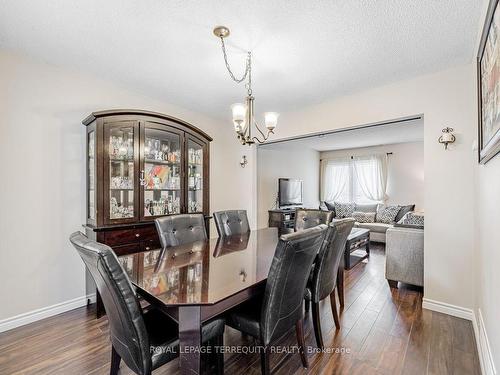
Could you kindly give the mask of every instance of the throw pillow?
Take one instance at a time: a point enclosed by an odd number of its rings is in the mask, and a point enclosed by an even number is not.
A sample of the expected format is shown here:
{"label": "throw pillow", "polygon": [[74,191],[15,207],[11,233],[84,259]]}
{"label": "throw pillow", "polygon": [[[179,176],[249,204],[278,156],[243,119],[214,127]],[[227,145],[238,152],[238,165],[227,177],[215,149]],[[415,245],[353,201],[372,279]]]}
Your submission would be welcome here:
{"label": "throw pillow", "polygon": [[320,201],[319,210],[324,211],[329,211],[327,206],[326,205],[324,201]]}
{"label": "throw pillow", "polygon": [[375,220],[376,213],[374,212],[362,212],[357,211],[353,212],[352,216],[356,222],[363,223],[373,223]]}
{"label": "throw pillow", "polygon": [[344,203],[334,202],[336,218],[343,218],[352,217],[355,208],[355,204],[353,203]]}
{"label": "throw pillow", "polygon": [[422,226],[423,228],[424,224],[424,215],[418,214],[413,212],[409,212],[401,219],[402,224],[411,225]]}
{"label": "throw pillow", "polygon": [[400,208],[399,206],[383,206],[378,209],[376,217],[376,222],[381,223],[390,224],[394,222],[397,214],[399,212]]}
{"label": "throw pillow", "polygon": [[400,209],[395,219],[396,222],[398,222],[409,212],[410,212],[414,211],[415,207],[414,203],[413,205],[398,206],[400,207]]}
{"label": "throw pillow", "polygon": [[324,201],[324,203],[328,210],[333,212],[333,217],[336,217],[335,208],[334,202],[330,202]]}

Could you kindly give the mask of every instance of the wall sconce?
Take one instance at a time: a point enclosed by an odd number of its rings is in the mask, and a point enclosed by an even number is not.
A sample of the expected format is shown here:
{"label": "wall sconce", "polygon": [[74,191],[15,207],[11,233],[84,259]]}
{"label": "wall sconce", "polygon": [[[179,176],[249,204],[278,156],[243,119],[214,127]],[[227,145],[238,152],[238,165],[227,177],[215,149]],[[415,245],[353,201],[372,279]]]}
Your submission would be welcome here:
{"label": "wall sconce", "polygon": [[247,161],[246,155],[243,155],[240,161],[240,165],[243,169],[248,163],[248,159]]}
{"label": "wall sconce", "polygon": [[453,128],[447,127],[443,129],[442,130],[443,134],[438,138],[438,142],[445,145],[445,150],[447,149],[448,145],[448,144],[453,143],[455,142],[456,138],[452,133],[454,130]]}

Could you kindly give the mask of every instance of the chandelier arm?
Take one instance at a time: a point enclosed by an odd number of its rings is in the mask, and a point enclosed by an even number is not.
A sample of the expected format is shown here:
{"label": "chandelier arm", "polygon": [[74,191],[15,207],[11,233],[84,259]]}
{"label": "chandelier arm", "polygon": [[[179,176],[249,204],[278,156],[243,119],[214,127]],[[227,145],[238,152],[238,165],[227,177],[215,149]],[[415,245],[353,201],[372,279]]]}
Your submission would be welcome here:
{"label": "chandelier arm", "polygon": [[247,77],[249,75],[251,63],[251,52],[247,52],[247,57],[246,62],[245,71],[243,75],[240,79],[236,78],[230,67],[230,66],[227,55],[224,40],[224,39],[221,35],[220,40],[221,38],[221,43],[223,55],[226,67],[230,76],[236,83],[240,83],[244,81]]}
{"label": "chandelier arm", "polygon": [[258,125],[256,121],[254,119],[253,123],[254,122],[255,127],[262,136],[265,139],[263,140],[267,140],[268,136],[269,138],[269,132],[266,138],[266,136],[261,130]]}

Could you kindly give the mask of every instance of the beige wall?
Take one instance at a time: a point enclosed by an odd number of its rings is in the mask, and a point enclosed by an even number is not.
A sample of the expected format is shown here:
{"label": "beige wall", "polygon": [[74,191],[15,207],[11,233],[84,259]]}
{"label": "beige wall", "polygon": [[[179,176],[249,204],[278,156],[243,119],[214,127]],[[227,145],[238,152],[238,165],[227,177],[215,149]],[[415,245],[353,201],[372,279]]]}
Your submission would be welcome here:
{"label": "beige wall", "polygon": [[258,164],[258,193],[257,197],[258,207],[258,228],[268,227],[268,210],[274,208],[278,187],[278,178],[291,178],[303,180],[303,195],[304,207],[311,208],[318,208],[319,204],[319,188],[320,152],[310,149],[297,149],[291,148],[269,149],[266,145],[266,148],[259,147],[257,152]]}
{"label": "beige wall", "polygon": [[[476,209],[475,216],[477,234],[475,246],[476,270],[475,296],[477,325],[479,329],[479,346],[484,355],[484,372],[489,375],[495,366],[497,370],[500,365],[500,290],[500,246],[498,242],[498,234],[500,227],[500,154],[484,165],[475,164],[476,200]],[[482,30],[483,20],[478,31],[478,37],[477,50],[479,47],[479,41]],[[486,15],[487,1],[483,10],[483,19]]]}
{"label": "beige wall", "polygon": [[359,148],[320,152],[320,159],[335,158],[349,156],[358,156],[391,153],[388,157],[387,193],[388,197],[387,204],[392,205],[398,205],[415,204],[417,210],[424,210],[424,146],[423,142],[409,142],[407,143],[393,144],[378,146]]}
{"label": "beige wall", "polygon": [[[276,139],[308,133],[354,126],[420,114],[424,114],[424,153],[425,187],[424,196],[426,220],[425,237],[425,298],[467,308],[474,308],[473,270],[474,228],[474,192],[473,171],[476,159],[470,147],[476,136],[474,69],[472,65],[466,65],[369,90],[329,101],[294,112],[284,113],[280,116],[280,125],[276,131]],[[437,141],[442,128],[450,126],[456,130],[457,141],[447,152]]]}
{"label": "beige wall", "polygon": [[[80,121],[92,111],[115,108],[135,108],[159,111],[187,120],[210,134],[214,139],[211,145],[211,211],[239,207],[249,211],[252,227],[255,227],[255,200],[240,198],[256,196],[254,151],[240,145],[234,137],[231,125],[222,124],[217,121],[137,92],[133,92],[100,79],[31,60],[20,56],[0,51],[0,150],[2,182],[0,196],[0,291],[1,301],[0,320],[68,301],[85,295],[85,280],[83,263],[68,242],[69,233],[80,229],[84,219],[84,128]],[[241,154],[247,154],[250,166],[244,169],[238,165]]]}

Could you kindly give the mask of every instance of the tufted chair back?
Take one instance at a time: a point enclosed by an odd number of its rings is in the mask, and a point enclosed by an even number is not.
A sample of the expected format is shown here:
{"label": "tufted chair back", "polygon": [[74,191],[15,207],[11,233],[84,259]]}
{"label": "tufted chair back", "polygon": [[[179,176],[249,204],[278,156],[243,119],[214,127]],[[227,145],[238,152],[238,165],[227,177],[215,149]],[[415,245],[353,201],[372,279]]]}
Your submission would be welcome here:
{"label": "tufted chair back", "polygon": [[338,268],[342,257],[344,253],[347,238],[351,231],[355,221],[349,217],[331,222],[327,231],[324,245],[321,249],[315,262],[312,280],[312,301],[317,303],[330,295],[336,286]]}
{"label": "tufted chair back", "polygon": [[164,249],[168,247],[177,246],[207,239],[207,236],[203,214],[181,214],[179,215],[166,216],[155,219],[155,223],[162,247]]}
{"label": "tufted chair back", "polygon": [[76,249],[94,280],[103,302],[108,318],[112,345],[128,367],[138,374],[149,374],[152,366],[148,337],[141,310],[132,286],[127,275],[121,267],[115,254],[110,247],[91,240],[78,231],[70,235],[70,241]]}
{"label": "tufted chair back", "polygon": [[214,215],[215,223],[220,237],[229,236],[237,234],[249,233],[250,229],[246,210],[229,210],[227,211],[223,211],[215,212]]}
{"label": "tufted chair back", "polygon": [[296,209],[295,226],[295,231],[299,231],[313,227],[322,224],[329,224],[333,217],[333,211],[326,211],[315,209]]}
{"label": "tufted chair back", "polygon": [[280,337],[292,327],[303,317],[303,298],[312,265],[324,240],[327,226],[323,224],[306,230],[281,236],[274,255],[267,281],[262,308],[260,325],[261,339],[263,345],[267,345],[272,341]]}

